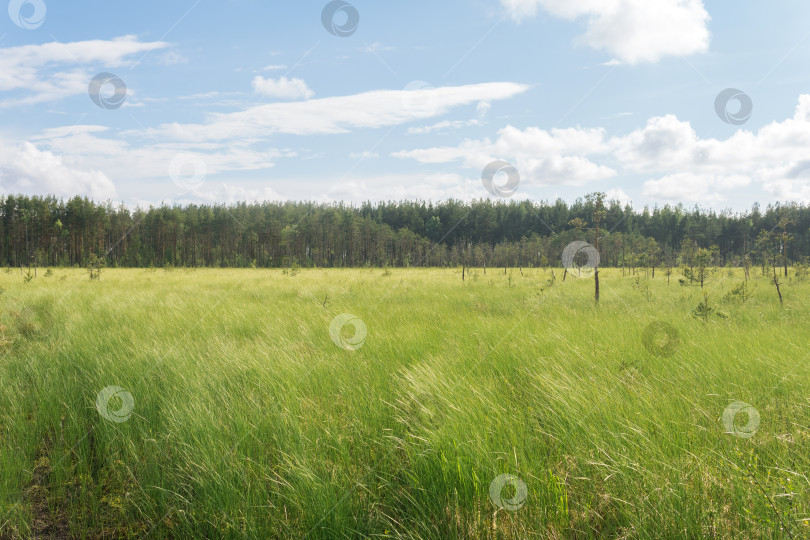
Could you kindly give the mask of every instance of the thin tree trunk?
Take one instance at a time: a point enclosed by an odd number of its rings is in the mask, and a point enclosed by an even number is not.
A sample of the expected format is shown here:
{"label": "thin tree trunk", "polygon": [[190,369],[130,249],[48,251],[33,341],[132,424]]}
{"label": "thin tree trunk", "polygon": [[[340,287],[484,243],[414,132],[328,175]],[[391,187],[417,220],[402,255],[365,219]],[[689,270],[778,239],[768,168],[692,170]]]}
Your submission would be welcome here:
{"label": "thin tree trunk", "polygon": [[774,266],[774,270],[773,283],[775,284],[780,302],[780,305],[784,306],[783,305],[783,298],[781,294],[779,281]]}

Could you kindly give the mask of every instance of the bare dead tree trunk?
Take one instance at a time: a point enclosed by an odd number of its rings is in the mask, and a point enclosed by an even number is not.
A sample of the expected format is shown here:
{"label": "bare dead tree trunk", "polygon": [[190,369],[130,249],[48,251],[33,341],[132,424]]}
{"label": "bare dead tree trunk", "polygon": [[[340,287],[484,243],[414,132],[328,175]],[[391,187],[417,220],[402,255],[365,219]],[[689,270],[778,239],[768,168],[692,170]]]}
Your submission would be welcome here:
{"label": "bare dead tree trunk", "polygon": [[[600,299],[599,270],[599,232],[600,232],[599,228],[601,215],[598,206],[595,215],[595,240],[596,260],[594,276],[595,282],[595,302],[598,306]],[[601,204],[598,201],[597,204]]]}
{"label": "bare dead tree trunk", "polygon": [[778,277],[776,274],[775,266],[773,270],[774,273],[773,278],[773,282],[776,288],[779,297],[780,303],[783,307],[783,297],[782,297],[780,289],[780,285]]}

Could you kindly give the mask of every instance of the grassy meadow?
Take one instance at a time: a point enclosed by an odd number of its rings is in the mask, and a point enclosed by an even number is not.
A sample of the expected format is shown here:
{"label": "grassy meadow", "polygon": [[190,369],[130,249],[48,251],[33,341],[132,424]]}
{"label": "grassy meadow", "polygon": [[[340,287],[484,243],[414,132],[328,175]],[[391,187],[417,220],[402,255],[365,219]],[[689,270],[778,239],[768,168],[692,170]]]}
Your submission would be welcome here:
{"label": "grassy meadow", "polygon": [[[771,282],[752,268],[747,298],[730,292],[743,281],[742,270],[719,269],[707,284],[708,308],[693,314],[704,297],[699,287],[678,285],[679,275],[624,275],[617,269],[601,270],[601,304],[593,306],[593,279],[563,278],[562,270],[472,269],[462,282],[461,269],[266,270],[108,269],[92,282],[86,270],[52,269],[26,284],[17,269],[0,275],[0,538],[61,537],[94,538],[810,538],[810,281],[782,280],[783,307]],[[353,314],[368,329],[365,341],[332,323],[342,314]],[[665,322],[670,341],[652,330]]]}

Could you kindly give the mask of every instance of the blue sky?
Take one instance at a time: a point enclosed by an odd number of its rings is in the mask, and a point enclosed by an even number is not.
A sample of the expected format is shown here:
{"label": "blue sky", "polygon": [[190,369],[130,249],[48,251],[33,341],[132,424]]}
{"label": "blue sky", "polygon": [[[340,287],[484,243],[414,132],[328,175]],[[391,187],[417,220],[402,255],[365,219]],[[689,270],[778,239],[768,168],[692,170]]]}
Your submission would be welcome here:
{"label": "blue sky", "polygon": [[[515,199],[572,200],[592,191],[602,191],[636,206],[672,203],[738,210],[775,201],[810,201],[810,2],[785,0],[776,3],[685,0],[461,0],[397,3],[356,1],[333,4],[323,1],[273,2],[250,0],[116,3],[12,0],[0,26],[0,193],[81,195],[133,205],[268,200],[364,201],[493,197],[480,181],[483,169],[496,159],[512,164],[521,176]],[[754,104],[750,116],[731,124],[716,113],[716,97],[727,88],[739,89]],[[323,23],[323,11],[337,10],[332,22],[340,29],[350,11],[360,17],[358,26],[334,36]],[[89,93],[92,78],[118,82],[123,105],[115,103],[112,84],[101,84],[96,104]],[[732,99],[724,110],[734,116],[740,103]]]}

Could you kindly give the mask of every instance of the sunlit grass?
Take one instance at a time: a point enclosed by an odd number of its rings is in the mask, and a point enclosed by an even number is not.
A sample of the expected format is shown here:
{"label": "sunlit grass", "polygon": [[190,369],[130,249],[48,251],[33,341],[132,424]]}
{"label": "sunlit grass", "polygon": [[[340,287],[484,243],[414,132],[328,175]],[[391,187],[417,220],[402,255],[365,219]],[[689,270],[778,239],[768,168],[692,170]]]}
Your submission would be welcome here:
{"label": "sunlit grass", "polygon": [[[809,534],[810,410],[808,283],[783,282],[784,308],[768,280],[752,270],[752,297],[745,302],[725,297],[744,278],[723,268],[707,287],[714,312],[706,323],[691,314],[703,296],[698,287],[683,287],[659,273],[654,281],[603,269],[601,306],[593,306],[593,280],[571,278],[550,270],[472,270],[462,282],[460,270],[302,270],[295,276],[276,270],[104,270],[100,281],[90,281],[86,271],[54,269],[54,275],[24,283],[18,272],[0,273],[0,351],[0,535],[29,537],[49,527],[77,536],[323,538],[390,537],[424,538],[629,537],[801,537]],[[505,472],[526,483],[528,496],[519,511],[498,510],[489,499],[490,483]],[[357,315],[369,329],[365,343],[355,352],[338,347],[329,336],[330,322],[343,312]],[[723,410],[735,400],[754,405],[762,419],[752,439],[724,433]],[[122,423],[106,421],[95,407],[99,392],[110,385],[125,388],[135,400],[131,417]],[[657,320],[675,327],[681,340],[672,356],[653,356],[642,343],[643,329]]]}

